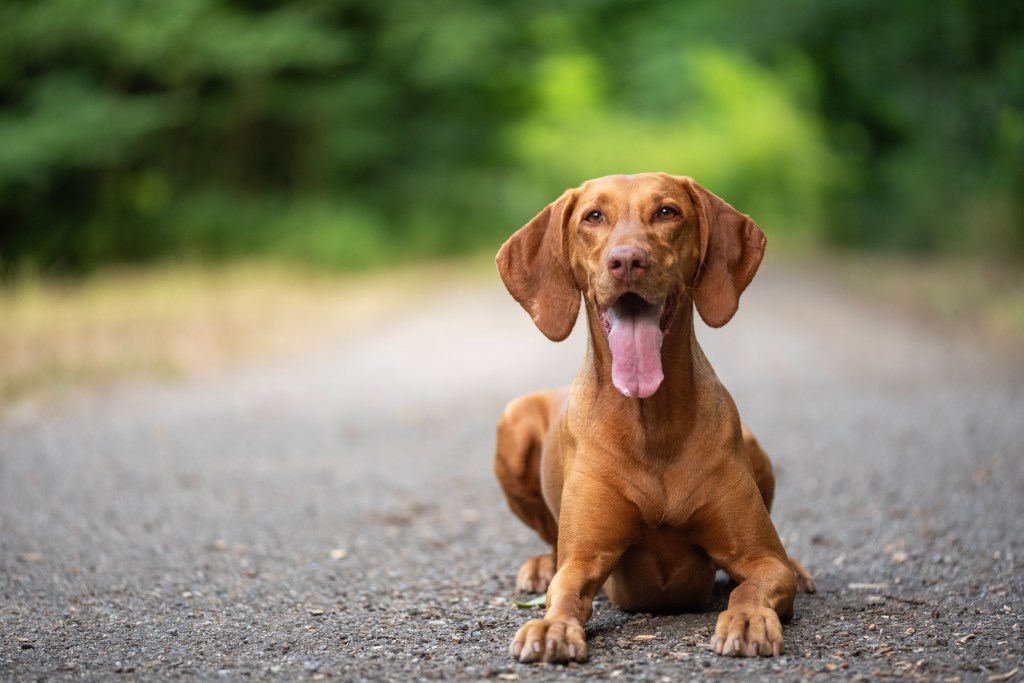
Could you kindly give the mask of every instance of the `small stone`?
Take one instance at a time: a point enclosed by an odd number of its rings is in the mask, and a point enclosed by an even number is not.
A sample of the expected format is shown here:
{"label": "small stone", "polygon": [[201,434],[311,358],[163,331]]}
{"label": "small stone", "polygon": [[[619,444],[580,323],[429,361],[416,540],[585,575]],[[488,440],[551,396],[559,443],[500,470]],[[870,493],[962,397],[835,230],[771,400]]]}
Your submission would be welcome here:
{"label": "small stone", "polygon": [[912,635],[916,633],[916,629],[913,627],[908,627],[904,632],[904,634],[908,636]]}
{"label": "small stone", "polygon": [[314,672],[318,671],[321,666],[321,662],[318,660],[307,660],[303,662],[303,667],[305,671],[310,672]]}
{"label": "small stone", "polygon": [[877,625],[873,623],[868,626],[868,630],[872,632],[878,631],[877,630]]}
{"label": "small stone", "polygon": [[347,550],[344,548],[337,548],[330,551],[329,555],[330,559],[337,561],[341,560],[347,557]]}
{"label": "small stone", "polygon": [[312,608],[307,611],[312,616],[321,616],[325,614],[325,610],[318,608]]}
{"label": "small stone", "polygon": [[891,554],[891,559],[894,563],[899,564],[905,563],[908,558],[907,552],[902,551],[898,551]]}

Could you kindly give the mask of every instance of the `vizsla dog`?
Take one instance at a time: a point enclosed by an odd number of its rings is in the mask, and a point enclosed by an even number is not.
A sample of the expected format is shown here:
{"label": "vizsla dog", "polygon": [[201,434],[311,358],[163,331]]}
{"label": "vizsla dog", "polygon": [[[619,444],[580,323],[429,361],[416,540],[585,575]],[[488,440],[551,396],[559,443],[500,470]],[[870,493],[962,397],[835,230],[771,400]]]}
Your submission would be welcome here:
{"label": "vizsla dog", "polygon": [[711,645],[718,654],[779,656],[783,642],[781,622],[791,617],[796,590],[813,591],[813,579],[797,561],[788,558],[769,516],[775,482],[769,459],[739,419],[733,400],[716,376],[694,336],[693,309],[713,328],[728,323],[762,259],[766,238],[753,221],[690,179],[662,174],[599,177],[564,193],[503,244],[496,261],[505,286],[546,336],[557,342],[567,337],[576,322],[582,294],[590,337],[586,357],[572,387],[522,396],[508,406],[498,425],[495,470],[513,512],[555,550],[526,561],[518,573],[519,591],[547,592],[545,617],[526,622],[511,642],[511,654],[522,661],[568,662],[588,659],[584,627],[592,613],[592,600],[602,586],[615,606],[627,611],[668,612],[699,610],[710,596],[717,567],[738,583],[717,623]]}

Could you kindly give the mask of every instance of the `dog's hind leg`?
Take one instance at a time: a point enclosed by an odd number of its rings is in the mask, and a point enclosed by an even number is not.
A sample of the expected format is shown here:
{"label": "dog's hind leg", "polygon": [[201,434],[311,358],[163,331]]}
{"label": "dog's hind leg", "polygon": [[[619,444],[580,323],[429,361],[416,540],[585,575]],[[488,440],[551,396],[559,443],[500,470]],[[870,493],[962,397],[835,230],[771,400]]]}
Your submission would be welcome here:
{"label": "dog's hind leg", "polygon": [[[505,410],[497,426],[497,443],[494,466],[495,473],[511,509],[527,526],[535,530],[553,549],[557,543],[557,523],[543,496],[541,485],[541,463],[545,441],[550,427],[556,418],[565,392],[556,390],[525,395],[511,402]],[[517,590],[521,592],[541,593],[545,591],[555,571],[555,557],[553,552],[533,557],[524,563],[517,576]]]}

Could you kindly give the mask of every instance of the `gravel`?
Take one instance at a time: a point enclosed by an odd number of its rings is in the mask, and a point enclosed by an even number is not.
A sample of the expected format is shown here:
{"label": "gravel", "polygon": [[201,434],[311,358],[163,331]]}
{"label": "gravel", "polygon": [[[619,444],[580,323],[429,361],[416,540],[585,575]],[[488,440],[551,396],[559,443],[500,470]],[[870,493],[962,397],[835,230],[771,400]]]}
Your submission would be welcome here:
{"label": "gravel", "polygon": [[1024,370],[965,331],[913,319],[800,273],[768,269],[754,281],[735,320],[722,330],[697,330],[706,351],[776,466],[779,483],[774,518],[788,550],[815,572],[819,593],[799,596],[781,659],[741,660],[717,657],[705,648],[729,587],[722,584],[708,613],[667,616],[622,613],[600,597],[588,630],[591,659],[586,665],[522,666],[507,656],[508,641],[531,612],[512,605],[518,563],[543,547],[508,511],[491,472],[494,424],[505,403],[519,393],[569,381],[582,358],[583,329],[562,345],[548,343],[497,284],[447,291],[421,304],[413,314],[361,331],[327,353],[229,375],[173,385],[129,387],[59,411],[25,416],[0,428],[0,680],[155,679],[300,680],[705,680],[1024,680]]}

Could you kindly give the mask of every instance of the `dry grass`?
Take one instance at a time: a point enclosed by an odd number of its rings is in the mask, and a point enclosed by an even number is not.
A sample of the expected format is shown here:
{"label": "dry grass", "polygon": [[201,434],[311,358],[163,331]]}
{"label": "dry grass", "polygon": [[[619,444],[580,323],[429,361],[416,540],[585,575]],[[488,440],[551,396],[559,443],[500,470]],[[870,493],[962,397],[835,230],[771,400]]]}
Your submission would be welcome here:
{"label": "dry grass", "polygon": [[816,259],[822,270],[827,270],[829,277],[884,304],[944,322],[950,327],[997,344],[1014,353],[1024,352],[1024,266],[973,261],[963,262],[858,255],[845,257],[835,256]]}
{"label": "dry grass", "polygon": [[[457,266],[435,265],[350,277],[327,276],[263,263],[215,267],[180,266],[134,271],[107,272],[75,284],[25,279],[0,291],[0,417],[20,409],[54,404],[81,393],[131,380],[167,380],[222,371],[323,348],[368,324],[399,313],[440,288],[495,278],[490,259]],[[972,263],[919,262],[879,257],[814,257],[813,261],[829,278],[877,300],[970,329],[1015,350],[1024,350],[1024,269]]]}
{"label": "dry grass", "polygon": [[353,277],[327,276],[262,263],[218,267],[176,266],[148,270],[107,272],[76,283],[24,279],[0,291],[0,416],[15,409],[55,403],[86,390],[108,387],[128,379],[169,379],[221,371],[247,364],[304,352],[335,342],[359,327],[402,311],[427,293],[470,276],[472,269],[436,265]]}

